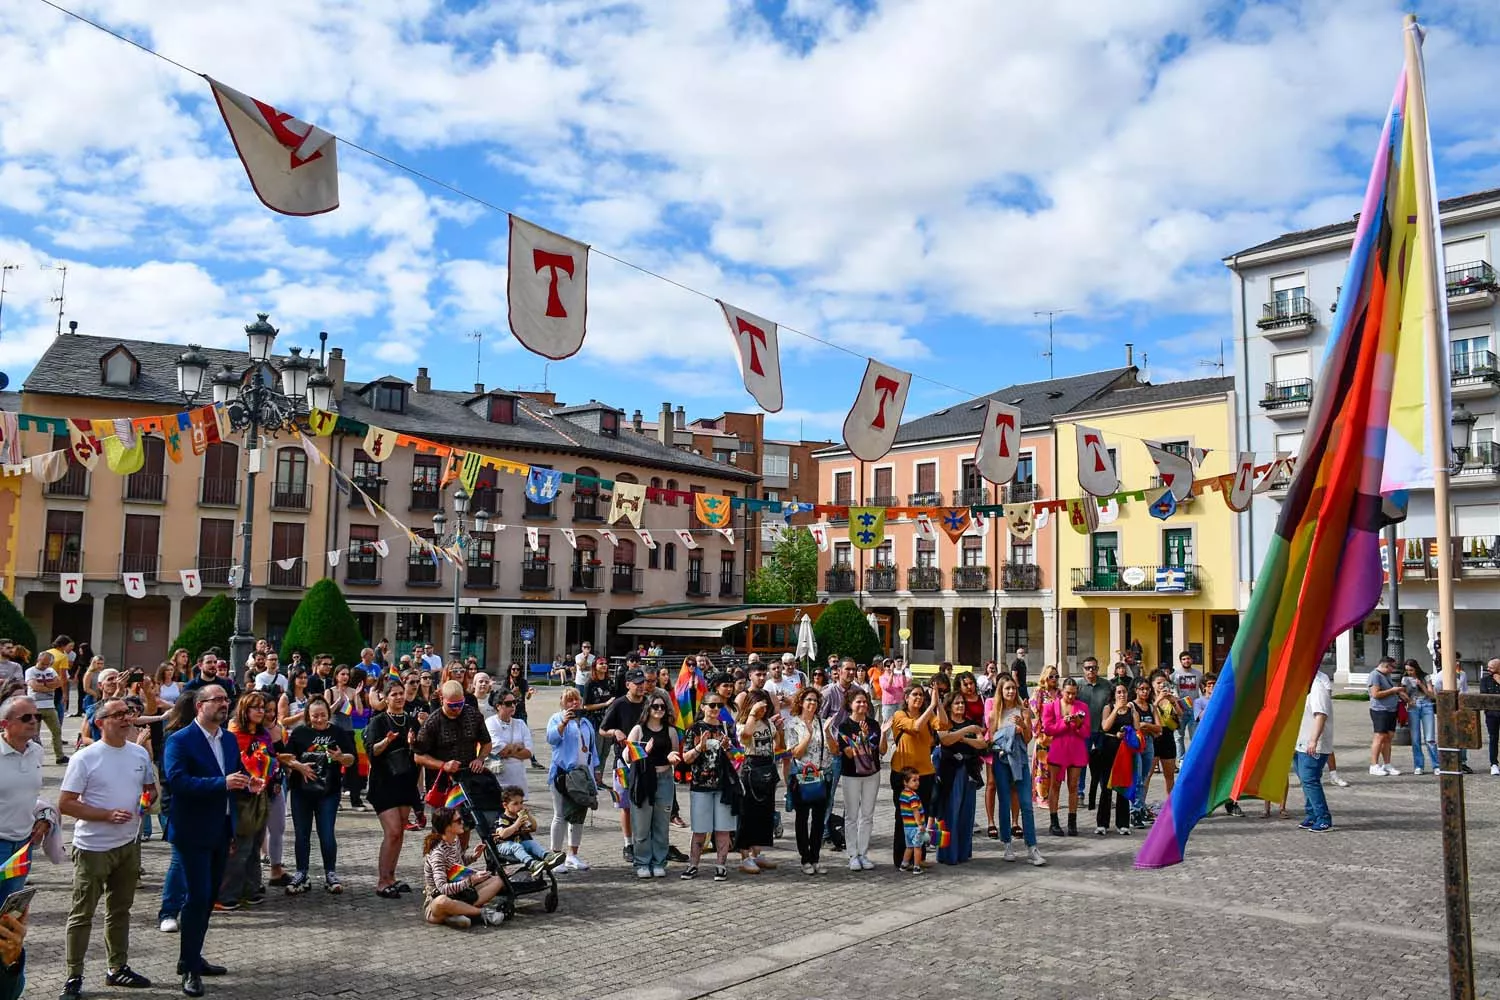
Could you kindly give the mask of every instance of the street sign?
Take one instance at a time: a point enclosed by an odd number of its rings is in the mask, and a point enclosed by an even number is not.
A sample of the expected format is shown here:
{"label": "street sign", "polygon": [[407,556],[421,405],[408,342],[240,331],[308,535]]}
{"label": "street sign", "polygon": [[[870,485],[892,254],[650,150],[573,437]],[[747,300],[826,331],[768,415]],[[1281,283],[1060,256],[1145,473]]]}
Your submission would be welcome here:
{"label": "street sign", "polygon": [[524,626],[519,629],[519,636],[524,643],[529,643],[534,641],[536,637],[536,628],[529,626]]}
{"label": "street sign", "polygon": [[898,632],[899,639],[904,642],[910,639],[911,631],[909,628],[901,628]]}

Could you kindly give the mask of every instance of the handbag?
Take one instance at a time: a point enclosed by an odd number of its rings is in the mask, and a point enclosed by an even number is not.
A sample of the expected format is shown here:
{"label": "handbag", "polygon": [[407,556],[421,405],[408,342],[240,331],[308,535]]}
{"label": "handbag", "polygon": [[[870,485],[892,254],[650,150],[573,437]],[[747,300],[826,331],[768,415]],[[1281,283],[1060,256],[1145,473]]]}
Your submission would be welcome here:
{"label": "handbag", "polygon": [[[791,782],[800,801],[806,805],[819,805],[825,802],[828,796],[828,784],[821,770],[815,766],[794,760],[791,776]],[[826,750],[826,737],[820,724],[818,730],[820,741],[820,757]]]}
{"label": "handbag", "polygon": [[[396,745],[388,748],[382,755],[388,773],[393,777],[403,777],[412,773],[415,769],[415,763],[409,746],[402,740],[397,740]],[[389,722],[391,732],[404,733],[404,727],[397,726],[388,712],[384,715]]]}

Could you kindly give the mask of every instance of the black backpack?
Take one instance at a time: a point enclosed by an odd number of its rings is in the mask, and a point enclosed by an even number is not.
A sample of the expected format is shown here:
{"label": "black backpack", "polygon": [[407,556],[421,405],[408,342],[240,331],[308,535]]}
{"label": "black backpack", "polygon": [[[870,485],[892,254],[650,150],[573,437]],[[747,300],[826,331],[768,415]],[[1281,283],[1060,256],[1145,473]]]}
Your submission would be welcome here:
{"label": "black backpack", "polygon": [[845,820],[843,816],[836,814],[830,814],[827,819],[826,830],[828,840],[833,851],[838,852],[846,852]]}

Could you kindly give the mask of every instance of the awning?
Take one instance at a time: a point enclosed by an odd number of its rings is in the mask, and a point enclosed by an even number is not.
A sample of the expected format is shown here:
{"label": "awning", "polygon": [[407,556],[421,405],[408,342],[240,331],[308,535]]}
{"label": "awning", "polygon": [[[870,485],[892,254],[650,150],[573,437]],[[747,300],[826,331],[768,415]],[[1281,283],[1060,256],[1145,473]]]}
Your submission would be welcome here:
{"label": "awning", "polygon": [[[465,596],[460,599],[461,612],[467,615],[495,616],[504,614],[531,615],[546,617],[580,617],[588,614],[588,605],[581,601],[539,601],[511,600]],[[348,596],[347,601],[351,611],[368,613],[429,614],[452,613],[452,598],[430,597],[412,597],[400,598],[369,596]]]}
{"label": "awning", "polygon": [[743,618],[735,619],[647,617],[631,619],[615,631],[621,634],[647,636],[686,637],[720,637],[727,630],[743,622]]}

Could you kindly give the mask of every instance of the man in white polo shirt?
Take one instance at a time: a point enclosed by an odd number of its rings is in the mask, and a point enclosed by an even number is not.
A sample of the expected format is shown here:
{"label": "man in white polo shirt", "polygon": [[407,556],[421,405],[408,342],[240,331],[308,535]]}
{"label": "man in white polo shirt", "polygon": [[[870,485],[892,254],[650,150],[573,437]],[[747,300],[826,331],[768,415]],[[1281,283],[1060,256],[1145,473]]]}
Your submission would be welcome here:
{"label": "man in white polo shirt", "polygon": [[[0,704],[0,795],[0,863],[11,857],[29,841],[35,848],[49,831],[51,824],[37,807],[42,788],[44,753],[41,744],[34,739],[39,731],[40,716],[35,701],[26,695],[16,695]],[[26,876],[0,880],[0,901],[25,885]]]}
{"label": "man in white polo shirt", "polygon": [[99,899],[103,895],[106,911],[105,937],[109,972],[106,977],[108,985],[131,988],[150,987],[150,980],[128,967],[129,919],[140,871],[139,820],[142,791],[154,798],[157,792],[155,769],[148,751],[127,739],[135,713],[122,699],[108,699],[98,706],[93,719],[103,738],[73,755],[61,784],[59,811],[76,819],[73,834],[74,879],[71,911],[66,924],[65,945],[66,980],[61,998],[82,996],[83,964]]}

